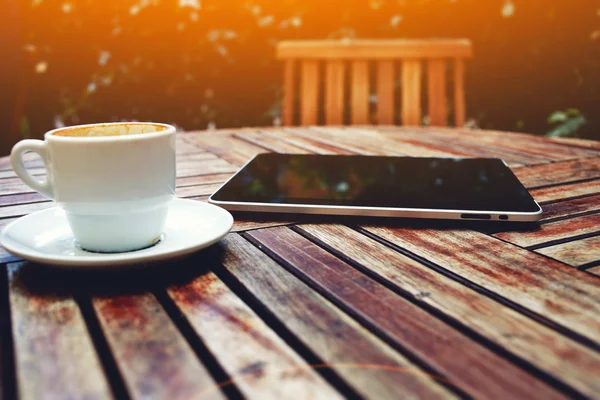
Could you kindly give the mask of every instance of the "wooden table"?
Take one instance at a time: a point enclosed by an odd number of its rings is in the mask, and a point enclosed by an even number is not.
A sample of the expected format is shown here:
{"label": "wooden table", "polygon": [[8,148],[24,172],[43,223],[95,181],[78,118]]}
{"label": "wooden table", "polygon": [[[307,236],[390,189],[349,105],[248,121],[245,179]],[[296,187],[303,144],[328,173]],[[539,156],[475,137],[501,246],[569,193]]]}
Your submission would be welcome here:
{"label": "wooden table", "polygon": [[[541,224],[528,231],[502,225],[478,225],[436,222],[397,221],[394,225],[296,223],[292,221],[238,220],[233,231],[221,243],[184,261],[126,271],[70,272],[30,265],[4,252],[0,256],[7,269],[0,274],[0,386],[6,398],[105,398],[110,396],[141,398],[205,398],[308,399],[364,396],[373,399],[474,397],[479,398],[523,398],[600,397],[600,143],[580,140],[554,140],[501,132],[432,128],[360,127],[342,128],[249,129],[182,134],[178,138],[177,195],[202,201],[256,152],[268,152],[502,157],[546,210]],[[54,206],[19,182],[5,157],[0,162],[0,217],[3,224],[27,213]],[[34,159],[29,165],[40,175],[44,171]]]}

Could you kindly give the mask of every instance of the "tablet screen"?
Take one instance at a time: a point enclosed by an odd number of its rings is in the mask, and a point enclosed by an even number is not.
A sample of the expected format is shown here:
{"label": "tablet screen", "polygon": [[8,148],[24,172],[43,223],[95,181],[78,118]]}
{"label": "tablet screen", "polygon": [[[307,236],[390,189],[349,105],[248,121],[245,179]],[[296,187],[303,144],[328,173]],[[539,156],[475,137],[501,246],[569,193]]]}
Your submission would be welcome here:
{"label": "tablet screen", "polygon": [[536,212],[540,209],[531,196],[507,166],[500,159],[450,158],[429,158],[331,155],[295,155],[270,153],[258,155],[212,196],[213,200],[225,202],[347,206],[364,207],[406,208],[514,212]]}

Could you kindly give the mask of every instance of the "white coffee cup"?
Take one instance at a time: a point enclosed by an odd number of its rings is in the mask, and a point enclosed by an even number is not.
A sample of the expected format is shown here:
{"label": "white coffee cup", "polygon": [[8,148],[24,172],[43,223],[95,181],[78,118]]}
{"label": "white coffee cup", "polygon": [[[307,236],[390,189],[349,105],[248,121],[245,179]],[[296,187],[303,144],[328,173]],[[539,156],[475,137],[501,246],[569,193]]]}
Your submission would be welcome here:
{"label": "white coffee cup", "polygon": [[[149,247],[159,241],[163,232],[168,211],[168,206],[174,195],[176,177],[175,128],[169,125],[154,123],[127,123],[123,122],[74,126],[52,130],[44,135],[45,140],[23,140],[14,146],[11,153],[11,163],[15,172],[28,186],[55,201],[64,209],[76,242],[82,249],[97,252],[125,252]],[[47,170],[47,178],[40,182],[28,172],[23,163],[23,155],[27,152],[37,153],[42,159]]]}

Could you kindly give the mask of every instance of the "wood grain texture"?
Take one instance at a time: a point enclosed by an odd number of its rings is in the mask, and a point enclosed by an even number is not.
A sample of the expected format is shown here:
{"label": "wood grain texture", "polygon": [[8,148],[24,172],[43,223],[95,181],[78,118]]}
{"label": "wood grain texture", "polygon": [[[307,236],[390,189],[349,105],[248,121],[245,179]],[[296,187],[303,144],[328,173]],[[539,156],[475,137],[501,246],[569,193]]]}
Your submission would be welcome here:
{"label": "wood grain texture", "polygon": [[282,41],[277,44],[277,58],[282,59],[351,59],[362,58],[377,59],[412,58],[445,58],[456,57],[467,58],[472,56],[472,43],[467,39],[416,39],[366,40],[330,40]]}
{"label": "wood grain texture", "polygon": [[567,145],[575,147],[586,148],[594,151],[600,154],[600,142],[592,140],[587,139],[573,138],[549,138],[550,141],[556,142],[563,145]]}
{"label": "wood grain texture", "polygon": [[[517,150],[505,148],[484,143],[468,138],[447,135],[444,131],[438,131],[439,127],[425,129],[420,129],[416,132],[407,130],[397,130],[386,127],[378,127],[377,130],[385,135],[424,143],[430,146],[437,146],[449,150],[461,152],[467,155],[475,157],[500,158],[506,161],[512,167],[545,163],[551,161],[546,157],[529,154],[524,154]],[[389,131],[388,135],[384,133]]]}
{"label": "wood grain texture", "polygon": [[600,193],[600,179],[592,181],[548,187],[541,189],[535,189],[530,191],[535,200],[542,204],[548,202],[588,195]]}
{"label": "wood grain texture", "polygon": [[319,64],[315,61],[304,61],[300,64],[302,69],[301,74],[301,125],[313,125],[317,124],[319,101]]}
{"label": "wood grain texture", "polygon": [[378,102],[377,106],[378,124],[385,125],[393,125],[395,121],[395,87],[396,79],[394,61],[379,61],[377,64],[377,96]]}
{"label": "wood grain texture", "polygon": [[596,156],[587,150],[558,145],[547,140],[540,141],[542,138],[532,135],[515,134],[508,132],[490,131],[486,131],[471,129],[452,129],[445,127],[437,127],[435,128],[425,128],[421,129],[421,133],[426,133],[431,136],[456,139],[470,143],[476,143],[501,149],[512,151],[522,155],[527,155],[535,159],[557,161],[562,161]]}
{"label": "wood grain texture", "polygon": [[589,238],[561,244],[536,250],[537,253],[543,254],[572,266],[577,267],[600,260],[600,236],[595,236]]}
{"label": "wood grain texture", "polygon": [[203,185],[192,186],[188,186],[179,188],[176,188],[176,196],[182,198],[190,198],[199,196],[210,195],[216,191],[216,190],[222,186],[223,182],[219,182],[219,183]]}
{"label": "wood grain texture", "polygon": [[465,83],[465,64],[464,59],[455,59],[453,64],[454,82],[454,105],[455,127],[463,127],[465,123],[466,117]]}
{"label": "wood grain texture", "polygon": [[310,135],[298,136],[286,129],[286,130],[275,131],[267,130],[261,131],[263,136],[272,138],[276,140],[288,143],[300,149],[303,149],[310,153],[317,154],[352,154],[352,153],[333,144],[325,142],[319,140],[318,136]]}
{"label": "wood grain texture", "polygon": [[550,164],[518,169],[514,171],[519,180],[529,189],[544,186],[567,183],[600,177],[600,158],[596,157],[587,159]]}
{"label": "wood grain texture", "polygon": [[538,229],[527,231],[519,231],[503,232],[495,234],[493,236],[522,247],[539,246],[552,241],[572,238],[581,235],[600,232],[600,214],[592,214],[540,225]]}
{"label": "wood grain texture", "polygon": [[367,226],[367,230],[394,244],[430,261],[459,276],[565,327],[584,336],[591,338],[600,338],[600,321],[594,317],[600,310],[600,287],[594,279],[561,263],[551,260],[532,252],[474,231],[454,229],[440,230],[428,229],[394,228]]}
{"label": "wood grain texture", "polygon": [[421,124],[422,109],[421,104],[421,95],[422,65],[420,61],[416,60],[405,60],[402,64],[402,68],[401,72],[402,76],[401,83],[401,121],[403,125],[413,126],[417,126]]}
{"label": "wood grain texture", "polygon": [[578,198],[555,202],[543,205],[543,213],[541,221],[544,222],[558,218],[563,218],[569,216],[573,217],[580,214],[589,213],[600,211],[600,195],[591,196],[582,198]]}
{"label": "wood grain texture", "polygon": [[294,110],[295,88],[295,60],[286,60],[284,68],[283,99],[282,121],[284,126],[289,126],[293,125],[294,121]]}
{"label": "wood grain texture", "polygon": [[[221,281],[212,273],[207,273],[186,284],[170,287],[167,292],[213,355],[231,378],[231,384],[235,384],[245,397],[252,399],[280,399],[285,398],[330,399],[342,398],[337,392],[301,358],[239,298]],[[230,382],[222,382],[223,386]]]}
{"label": "wood grain texture", "polygon": [[344,63],[341,61],[329,61],[326,63],[325,92],[325,125],[342,125],[344,120]]}
{"label": "wood grain texture", "polygon": [[224,173],[220,174],[199,175],[177,178],[176,183],[176,188],[181,188],[189,186],[201,185],[206,184],[212,184],[225,182],[227,180],[231,177],[231,173]]}
{"label": "wood grain texture", "polygon": [[351,120],[352,124],[367,124],[369,121],[369,96],[370,92],[369,83],[369,65],[367,61],[353,61],[351,64],[351,97],[350,101],[351,107]]}
{"label": "wood grain texture", "polygon": [[[31,175],[41,180],[42,178],[46,176],[46,169],[44,168],[38,167],[36,168],[29,168],[28,170]],[[0,179],[10,178],[14,178],[17,176],[16,175],[13,170],[3,170],[5,171],[0,171]]]}
{"label": "wood grain texture", "polygon": [[199,361],[181,334],[153,295],[147,293],[136,295],[92,298],[92,302],[105,335],[128,390],[133,398],[143,399],[148,397],[165,398],[201,398],[219,399],[224,398],[209,373]]}
{"label": "wood grain texture", "polygon": [[[26,168],[40,168],[44,166],[40,156],[33,152],[29,152],[22,155],[21,157]],[[0,160],[0,171],[12,170],[11,162],[9,157],[5,157]]]}
{"label": "wood grain texture", "polygon": [[280,139],[276,136],[270,136],[260,132],[248,133],[243,135],[237,136],[240,139],[264,148],[270,151],[280,153],[300,154],[307,153],[309,152],[303,148]]}
{"label": "wood grain texture", "polygon": [[37,192],[26,193],[9,195],[0,196],[0,206],[14,205],[45,201],[49,199]]}
{"label": "wood grain texture", "polygon": [[446,91],[447,93],[446,82],[446,61],[442,59],[428,60],[428,83],[427,87],[428,91],[428,96],[429,126],[447,126],[447,114],[448,112]]}
{"label": "wood grain texture", "polygon": [[585,270],[589,273],[593,275],[600,276],[600,266],[596,267],[595,267]]}
{"label": "wood grain texture", "polygon": [[552,375],[555,379],[564,381],[582,393],[592,397],[600,391],[600,382],[595,378],[600,372],[600,356],[595,352],[495,301],[452,280],[441,275],[410,258],[345,226],[337,225],[300,225],[301,229],[345,258],[352,259],[371,275],[375,275],[412,297],[415,301],[425,303],[443,314],[452,318],[459,324],[472,330],[492,341],[496,344]]}
{"label": "wood grain texture", "polygon": [[307,286],[302,283],[250,243],[238,236],[230,235],[221,243],[224,251],[223,267],[241,284],[249,291],[304,345],[320,358],[320,362],[325,364],[339,376],[354,390],[363,397],[373,399],[419,398],[450,398],[455,397],[436,383],[435,377],[431,377],[382,342]]}
{"label": "wood grain texture", "polygon": [[[312,140],[329,147],[333,149],[340,149],[348,154],[373,154],[373,150],[365,149],[360,145],[353,143],[347,143],[347,141],[342,141],[336,133],[340,132],[339,128],[335,128],[327,127],[325,130],[320,127],[314,127],[309,130],[301,128],[288,129],[288,132],[292,134],[296,137],[302,140]],[[378,151],[381,152],[381,148],[374,151]]]}
{"label": "wood grain texture", "polygon": [[[265,148],[254,145],[248,142],[231,137],[231,134],[224,134],[204,133],[202,134],[190,134],[188,140],[194,143],[200,147],[210,152],[227,161],[237,167],[241,166],[257,154],[268,152]],[[254,129],[249,132],[254,132]]]}
{"label": "wood grain texture", "polygon": [[64,398],[67,393],[70,398],[93,399],[106,399],[112,397],[110,388],[88,332],[85,322],[77,304],[70,294],[35,293],[23,284],[21,277],[23,269],[28,267],[25,262],[9,265],[9,296],[11,312],[18,392],[21,399]]}
{"label": "wood grain texture", "polygon": [[6,207],[0,207],[0,218],[12,218],[26,215],[33,212],[39,211],[53,207],[57,206],[56,202],[49,201],[35,203],[11,205]]}
{"label": "wood grain texture", "polygon": [[[287,228],[275,228],[267,230],[253,231],[250,235],[288,264],[298,274],[332,298],[348,307],[356,315],[421,359],[430,365],[475,398],[521,398],[535,395],[559,397],[555,392],[520,369],[489,351],[400,296],[362,274],[341,260]],[[443,350],[451,347],[455,353],[461,354],[460,359]],[[600,368],[599,362],[595,369]]]}

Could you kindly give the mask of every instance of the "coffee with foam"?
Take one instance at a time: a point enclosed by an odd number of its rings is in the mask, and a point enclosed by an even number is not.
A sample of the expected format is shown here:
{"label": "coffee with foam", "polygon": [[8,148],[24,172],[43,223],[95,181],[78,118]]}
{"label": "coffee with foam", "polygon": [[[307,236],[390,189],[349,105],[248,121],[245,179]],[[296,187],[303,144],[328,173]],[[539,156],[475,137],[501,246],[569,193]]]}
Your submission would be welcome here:
{"label": "coffee with foam", "polygon": [[102,124],[90,126],[68,128],[57,131],[53,133],[54,136],[71,137],[98,137],[121,136],[134,135],[160,132],[168,129],[166,126],[143,123],[123,123],[121,124]]}

